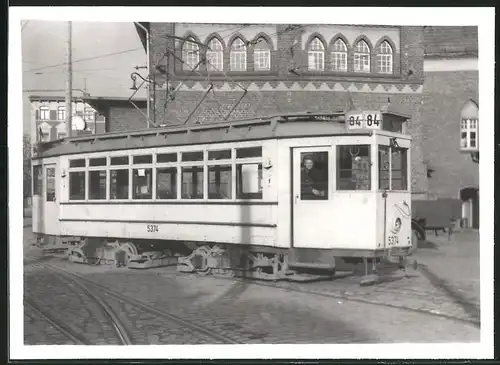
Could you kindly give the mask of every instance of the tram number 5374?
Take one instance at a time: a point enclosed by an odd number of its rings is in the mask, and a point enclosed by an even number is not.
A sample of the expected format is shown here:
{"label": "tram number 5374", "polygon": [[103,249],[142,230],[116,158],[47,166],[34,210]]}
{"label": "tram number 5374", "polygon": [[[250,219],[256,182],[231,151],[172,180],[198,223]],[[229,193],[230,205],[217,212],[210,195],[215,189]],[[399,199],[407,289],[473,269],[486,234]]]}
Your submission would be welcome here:
{"label": "tram number 5374", "polygon": [[148,224],[147,227],[147,232],[159,232],[159,228],[158,225],[154,224]]}

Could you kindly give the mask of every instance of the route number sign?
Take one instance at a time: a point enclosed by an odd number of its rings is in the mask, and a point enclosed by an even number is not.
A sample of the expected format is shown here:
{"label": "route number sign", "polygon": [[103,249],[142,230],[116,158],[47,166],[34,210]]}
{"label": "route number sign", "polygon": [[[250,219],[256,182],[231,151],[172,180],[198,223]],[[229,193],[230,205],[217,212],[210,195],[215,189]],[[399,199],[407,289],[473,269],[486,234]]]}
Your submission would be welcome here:
{"label": "route number sign", "polygon": [[365,122],[366,128],[371,129],[381,129],[382,117],[380,112],[377,112],[367,111],[363,113]]}
{"label": "route number sign", "polygon": [[355,113],[347,113],[346,116],[346,122],[349,130],[356,129],[360,129],[364,128],[364,124],[363,115],[362,113],[357,112]]}
{"label": "route number sign", "polygon": [[381,129],[382,120],[382,116],[380,112],[372,111],[358,111],[354,112],[346,113],[346,125],[349,130],[360,129]]}

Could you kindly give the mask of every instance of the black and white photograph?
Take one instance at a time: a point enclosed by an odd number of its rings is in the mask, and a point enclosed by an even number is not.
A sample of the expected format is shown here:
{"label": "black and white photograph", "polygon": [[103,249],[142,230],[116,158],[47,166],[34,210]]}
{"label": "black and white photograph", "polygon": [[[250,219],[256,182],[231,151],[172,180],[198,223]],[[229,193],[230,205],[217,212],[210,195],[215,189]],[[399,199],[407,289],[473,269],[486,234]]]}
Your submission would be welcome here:
{"label": "black and white photograph", "polygon": [[[149,8],[15,8],[10,8],[9,63],[9,80],[9,264],[11,357],[18,359],[122,358],[439,358],[490,358],[493,354],[493,121],[494,10],[486,8],[417,8],[283,8],[283,12],[267,17],[261,8]],[[480,180],[479,147],[483,165]]]}

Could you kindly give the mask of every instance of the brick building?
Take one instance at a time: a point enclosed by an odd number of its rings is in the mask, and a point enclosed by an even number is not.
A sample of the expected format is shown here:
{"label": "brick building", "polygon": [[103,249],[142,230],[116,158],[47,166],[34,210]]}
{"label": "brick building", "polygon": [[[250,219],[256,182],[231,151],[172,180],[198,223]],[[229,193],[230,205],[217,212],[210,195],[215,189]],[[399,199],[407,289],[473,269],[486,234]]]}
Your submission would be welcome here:
{"label": "brick building", "polygon": [[466,227],[479,228],[479,164],[473,161],[470,152],[478,150],[478,96],[479,92],[478,75],[478,27],[425,27],[424,34],[425,51],[424,66],[424,79],[422,117],[422,123],[424,159],[428,173],[428,194],[430,199],[462,199],[462,217]]}
{"label": "brick building", "polygon": [[[344,110],[352,102],[357,109],[381,109],[389,104],[407,110],[413,117],[408,128],[415,141],[412,153],[412,188],[416,198],[426,198],[428,184],[422,146],[423,125],[421,112],[423,94],[424,29],[420,27],[337,25],[209,24],[163,23],[140,23],[146,30],[136,27],[149,53],[150,71],[156,86],[151,88],[151,113],[154,124],[207,123],[223,120],[230,113],[228,120],[292,112]],[[196,74],[190,71],[198,65]],[[189,39],[197,43],[183,41]],[[206,57],[207,61],[199,63]]]}

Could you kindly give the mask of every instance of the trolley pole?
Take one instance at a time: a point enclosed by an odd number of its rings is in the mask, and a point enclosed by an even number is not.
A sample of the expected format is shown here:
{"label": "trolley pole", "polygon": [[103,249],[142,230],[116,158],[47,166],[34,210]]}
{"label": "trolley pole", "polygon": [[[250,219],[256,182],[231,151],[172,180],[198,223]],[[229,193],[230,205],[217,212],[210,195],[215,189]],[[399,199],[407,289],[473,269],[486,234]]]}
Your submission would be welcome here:
{"label": "trolley pole", "polygon": [[65,94],[66,114],[65,112],[66,122],[67,136],[70,137],[72,136],[72,23],[70,20],[68,23],[68,37],[67,41],[66,64],[67,77],[66,82],[66,96]]}

